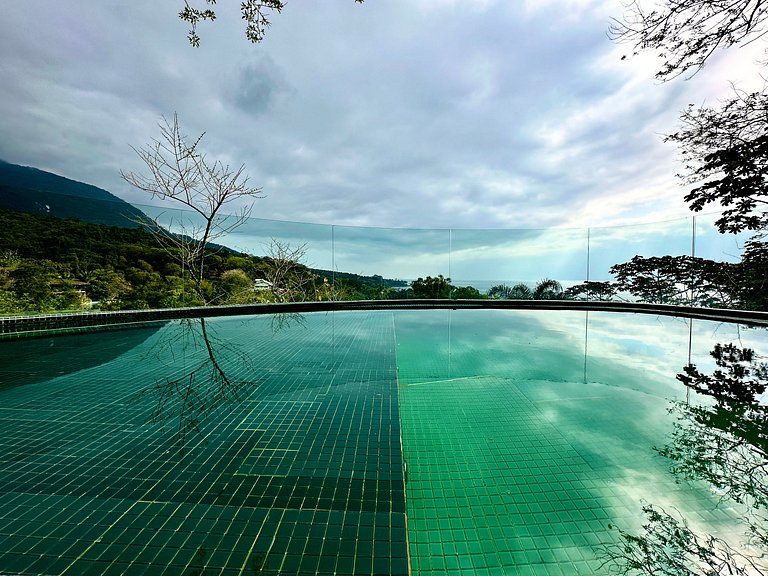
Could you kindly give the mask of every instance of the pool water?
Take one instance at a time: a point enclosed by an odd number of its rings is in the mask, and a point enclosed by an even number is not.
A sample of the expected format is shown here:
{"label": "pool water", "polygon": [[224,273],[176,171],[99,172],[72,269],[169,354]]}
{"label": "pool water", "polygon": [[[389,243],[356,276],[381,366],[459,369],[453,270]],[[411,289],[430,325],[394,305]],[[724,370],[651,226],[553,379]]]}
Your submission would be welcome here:
{"label": "pool water", "polygon": [[66,335],[0,342],[0,574],[165,574],[172,575],[333,574],[609,574],[599,551],[618,537],[609,525],[635,530],[643,523],[642,504],[651,502],[681,511],[696,525],[727,539],[739,539],[741,510],[725,504],[704,484],[678,483],[653,447],[663,444],[671,428],[668,402],[686,398],[686,390],[674,377],[689,360],[706,369],[714,365],[708,354],[715,342],[738,341],[765,352],[766,332],[707,322],[617,313],[471,310],[404,311],[400,310],[188,320],[96,334]]}

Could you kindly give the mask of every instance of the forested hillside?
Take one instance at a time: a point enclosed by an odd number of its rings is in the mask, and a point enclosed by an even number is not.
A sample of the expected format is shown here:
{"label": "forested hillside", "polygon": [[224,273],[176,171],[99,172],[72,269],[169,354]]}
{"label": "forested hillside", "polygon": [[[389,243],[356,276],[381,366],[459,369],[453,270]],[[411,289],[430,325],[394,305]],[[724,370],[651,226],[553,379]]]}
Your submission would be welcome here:
{"label": "forested hillside", "polygon": [[[188,272],[183,269],[175,252],[160,246],[153,235],[139,228],[126,228],[86,223],[75,220],[0,209],[0,314],[64,310],[82,310],[94,306],[104,309],[135,309],[202,305]],[[341,273],[333,284],[327,280],[333,276],[329,271],[314,271],[298,262],[289,262],[237,253],[222,247],[213,247],[206,257],[205,288],[207,296],[216,304],[305,300],[379,298],[384,289],[398,283],[378,277],[366,277]],[[268,280],[270,289],[253,289],[255,279]]]}
{"label": "forested hillside", "polygon": [[125,227],[139,227],[138,222],[146,218],[140,210],[103,189],[31,167],[12,164],[0,160],[0,208],[42,214],[64,218],[71,217],[87,222]]}

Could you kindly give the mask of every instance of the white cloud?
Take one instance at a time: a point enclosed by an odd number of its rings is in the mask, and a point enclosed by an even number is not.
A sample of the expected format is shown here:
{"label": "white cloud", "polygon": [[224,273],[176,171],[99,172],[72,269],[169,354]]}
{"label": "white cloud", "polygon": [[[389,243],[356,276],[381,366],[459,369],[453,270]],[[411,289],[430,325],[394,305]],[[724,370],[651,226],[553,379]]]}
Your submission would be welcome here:
{"label": "white cloud", "polygon": [[254,185],[263,186],[266,197],[255,206],[258,216],[285,220],[389,227],[524,228],[591,226],[669,218],[687,213],[674,173],[679,170],[675,149],[662,143],[660,134],[674,130],[678,110],[690,102],[708,102],[728,94],[727,77],[748,84],[754,50],[728,53],[690,81],[660,85],[651,78],[657,62],[650,58],[619,59],[628,47],[614,45],[605,37],[610,17],[619,15],[620,7],[612,1],[551,0],[524,5],[490,0],[420,2],[291,4],[275,18],[263,44],[247,44],[236,6],[219,6],[217,22],[201,24],[202,48],[189,48],[176,8],[143,0],[95,5],[78,0],[61,6],[32,0],[6,7],[0,26],[0,47],[4,56],[0,69],[0,112],[6,120],[0,130],[0,158],[56,171],[106,188],[132,201],[142,199],[119,179],[119,169],[139,169],[129,145],[141,146],[157,135],[157,121],[177,110],[189,134],[207,133],[204,143],[210,156],[245,165]]}

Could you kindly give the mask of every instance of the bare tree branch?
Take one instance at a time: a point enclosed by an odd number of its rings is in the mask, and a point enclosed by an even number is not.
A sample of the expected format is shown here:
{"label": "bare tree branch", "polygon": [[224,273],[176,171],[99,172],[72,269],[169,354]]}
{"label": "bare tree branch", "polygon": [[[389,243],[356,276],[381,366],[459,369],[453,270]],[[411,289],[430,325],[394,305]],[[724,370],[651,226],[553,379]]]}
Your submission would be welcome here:
{"label": "bare tree branch", "polygon": [[762,38],[767,33],[768,7],[766,0],[666,0],[648,11],[641,0],[632,0],[625,5],[625,13],[622,20],[614,20],[609,29],[609,36],[615,40],[633,45],[636,53],[643,51],[655,51],[663,61],[662,68],[655,74],[658,79],[665,81],[690,72],[692,76],[702,68],[716,50],[740,44],[746,44]]}
{"label": "bare tree branch", "polygon": [[316,276],[303,263],[307,250],[307,244],[295,246],[275,238],[271,239],[266,251],[270,268],[266,278],[271,284],[271,289],[273,297],[276,302],[292,302],[317,300],[314,293]]}

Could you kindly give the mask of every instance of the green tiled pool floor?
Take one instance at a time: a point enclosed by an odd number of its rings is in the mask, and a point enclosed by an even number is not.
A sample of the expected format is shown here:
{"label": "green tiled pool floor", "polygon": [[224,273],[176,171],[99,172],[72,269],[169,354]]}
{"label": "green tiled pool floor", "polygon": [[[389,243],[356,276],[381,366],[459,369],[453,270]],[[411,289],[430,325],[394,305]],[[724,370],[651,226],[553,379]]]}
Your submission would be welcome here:
{"label": "green tiled pool floor", "polygon": [[560,315],[553,330],[532,313],[379,311],[276,318],[254,317],[184,321],[148,329],[3,342],[0,382],[0,575],[310,575],[599,574],[596,548],[613,540],[607,524],[635,527],[641,502],[653,494],[681,510],[704,511],[710,526],[732,529],[732,511],[713,509],[710,495],[676,485],[650,447],[664,437],[667,400],[680,390],[671,372],[681,366],[676,324],[662,327],[670,352],[665,362],[644,374],[620,370],[621,356],[606,357],[604,346],[586,360],[576,334],[583,334],[583,316]]}
{"label": "green tiled pool floor", "polygon": [[422,574],[446,574],[461,570],[478,574],[501,574],[516,569],[518,574],[536,574],[535,568],[546,568],[549,575],[559,566],[567,565],[571,573],[592,574],[596,567],[584,549],[605,540],[607,514],[582,480],[586,463],[552,425],[543,420],[531,402],[508,380],[491,377],[464,379],[404,386],[400,390],[404,442],[408,476],[409,521],[414,572]]}
{"label": "green tiled pool floor", "polygon": [[[34,377],[46,354],[63,345],[75,350],[78,336],[6,343],[37,361],[7,370],[0,403],[0,574],[250,575],[255,574],[408,574],[405,506],[391,315],[373,313],[355,316],[310,315],[278,330],[267,317],[172,324],[145,335],[145,342],[103,365],[100,352],[83,346],[82,369],[51,379],[49,367],[39,380]],[[214,353],[210,356],[203,336],[203,326]]]}
{"label": "green tiled pool floor", "polygon": [[[650,501],[703,517],[722,535],[739,535],[740,529],[733,510],[718,506],[717,498],[703,490],[676,483],[665,463],[650,447],[662,444],[669,425],[666,417],[667,397],[675,396],[674,372],[662,380],[648,373],[625,371],[620,380],[604,382],[573,381],[584,374],[584,353],[566,339],[528,328],[512,334],[499,318],[474,314],[454,315],[449,325],[442,311],[404,318],[397,325],[401,423],[407,475],[406,487],[411,564],[415,575],[471,574],[480,576],[606,574],[599,550],[617,537],[608,525],[639,528],[641,505]],[[591,359],[591,375],[615,374],[616,368],[598,358]],[[673,352],[669,358],[674,369],[678,356]]]}

